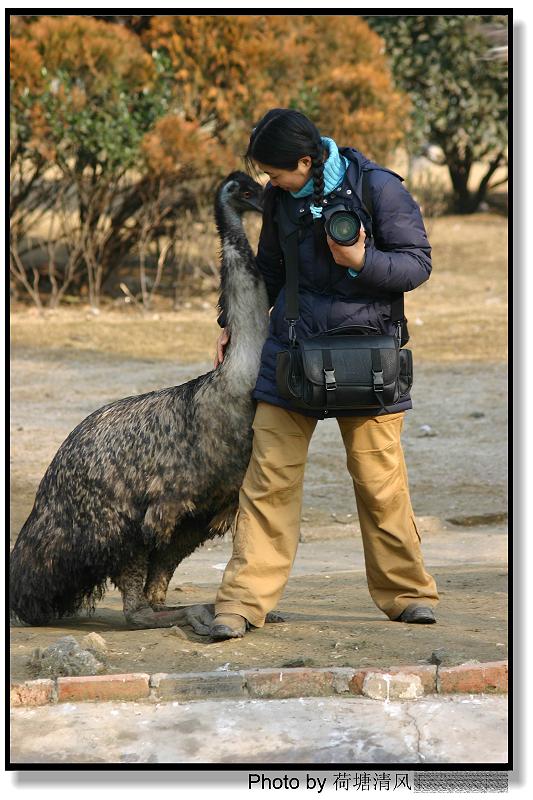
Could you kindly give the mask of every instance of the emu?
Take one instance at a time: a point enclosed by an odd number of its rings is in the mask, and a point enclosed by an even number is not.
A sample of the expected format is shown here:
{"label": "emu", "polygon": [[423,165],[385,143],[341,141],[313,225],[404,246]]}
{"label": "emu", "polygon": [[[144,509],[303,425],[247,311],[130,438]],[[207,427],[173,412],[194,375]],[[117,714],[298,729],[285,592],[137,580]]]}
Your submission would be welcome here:
{"label": "emu", "polygon": [[223,533],[233,524],[238,506],[238,495],[251,454],[255,405],[252,394],[259,369],[261,352],[268,330],[268,296],[241,221],[247,211],[262,212],[263,188],[243,172],[231,172],[215,193],[215,219],[221,242],[221,267],[218,308],[224,311],[231,336],[222,365],[181,385],[122,399],[94,411],[73,430],[56,453],[39,486],[32,511],[21,530],[11,556],[10,581],[10,605],[13,616],[31,625],[41,625],[84,608],[91,611],[104,595],[108,579],[121,591],[125,619],[134,629],[190,624],[197,633],[207,634],[214,606],[165,607],[168,584],[177,566],[201,544]]}

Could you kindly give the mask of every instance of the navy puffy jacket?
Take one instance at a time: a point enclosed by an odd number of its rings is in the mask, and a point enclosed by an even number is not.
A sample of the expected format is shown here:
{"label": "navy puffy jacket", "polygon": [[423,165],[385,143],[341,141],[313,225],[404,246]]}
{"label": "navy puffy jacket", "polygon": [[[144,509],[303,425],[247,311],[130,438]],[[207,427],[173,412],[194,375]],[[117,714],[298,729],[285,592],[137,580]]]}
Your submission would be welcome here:
{"label": "navy puffy jacket", "polygon": [[[300,318],[296,325],[296,338],[303,338],[333,328],[356,324],[376,327],[378,332],[394,334],[396,329],[391,319],[391,298],[394,293],[410,291],[428,279],[431,272],[431,249],[418,205],[402,184],[403,178],[370,160],[354,148],[339,148],[339,152],[351,161],[342,185],[324,198],[331,203],[339,196],[355,210],[362,210],[362,169],[367,171],[368,187],[372,202],[373,237],[366,240],[364,263],[357,277],[350,277],[346,268],[336,264],[327,245],[315,258],[312,218],[309,208],[313,196],[298,199],[286,192],[290,216],[294,219],[300,215],[305,228],[299,247],[299,300]],[[263,222],[256,259],[257,266],[264,277],[272,310],[270,315],[269,332],[262,351],[260,370],[252,397],[316,418],[325,418],[325,412],[304,410],[293,406],[278,394],[276,383],[276,354],[288,347],[288,323],[284,320],[285,302],[285,272],[276,219],[276,193],[285,190],[275,189],[269,183],[266,189]],[[330,410],[327,416],[369,416],[369,408],[337,411]],[[397,404],[387,406],[389,413],[412,408],[411,398],[407,393]],[[224,326],[224,314],[218,317],[219,325]],[[374,415],[387,414],[380,408]]]}

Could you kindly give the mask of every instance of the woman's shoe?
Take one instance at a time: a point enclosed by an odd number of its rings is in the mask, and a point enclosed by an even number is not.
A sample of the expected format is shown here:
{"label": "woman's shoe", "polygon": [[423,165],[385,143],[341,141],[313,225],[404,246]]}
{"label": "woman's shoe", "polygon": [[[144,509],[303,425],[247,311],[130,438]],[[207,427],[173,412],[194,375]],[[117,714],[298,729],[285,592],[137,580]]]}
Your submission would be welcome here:
{"label": "woman's shoe", "polygon": [[250,625],[242,615],[228,613],[216,615],[210,628],[210,637],[215,640],[223,640],[233,638],[242,638]]}
{"label": "woman's shoe", "polygon": [[410,623],[427,624],[436,623],[436,619],[431,607],[421,606],[414,604],[410,604],[395,621]]}

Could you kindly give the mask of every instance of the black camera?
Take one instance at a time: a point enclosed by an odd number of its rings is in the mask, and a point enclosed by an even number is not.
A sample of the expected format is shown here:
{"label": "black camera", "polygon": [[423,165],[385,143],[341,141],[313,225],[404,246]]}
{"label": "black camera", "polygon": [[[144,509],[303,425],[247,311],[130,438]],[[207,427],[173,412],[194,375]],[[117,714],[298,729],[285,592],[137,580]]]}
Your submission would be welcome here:
{"label": "black camera", "polygon": [[337,243],[343,246],[350,246],[354,244],[358,241],[362,224],[361,218],[356,212],[345,207],[338,205],[329,209],[323,208],[323,212],[326,234]]}

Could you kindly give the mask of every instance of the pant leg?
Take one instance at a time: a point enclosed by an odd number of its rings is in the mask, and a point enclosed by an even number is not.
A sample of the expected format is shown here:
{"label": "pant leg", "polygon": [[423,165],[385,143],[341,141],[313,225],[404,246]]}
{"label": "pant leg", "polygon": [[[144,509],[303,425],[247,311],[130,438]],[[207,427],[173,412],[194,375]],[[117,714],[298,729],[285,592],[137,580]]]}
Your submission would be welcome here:
{"label": "pant leg", "polygon": [[256,627],[262,627],[267,613],[276,607],[286,585],[296,554],[299,538],[303,491],[303,481],[309,443],[317,420],[259,400],[253,423],[253,445],[251,458],[239,494],[239,507],[234,527],[232,556],[226,567],[215,601],[215,613],[239,613]]}
{"label": "pant leg", "polygon": [[405,461],[400,438],[405,411],[393,414],[370,417],[339,417],[338,422],[346,449],[348,470],[352,476],[361,529],[368,585],[371,596],[378,607],[391,619],[397,618],[410,603],[435,607],[439,600],[435,580],[425,570],[421,549],[421,542],[410,499]]}

